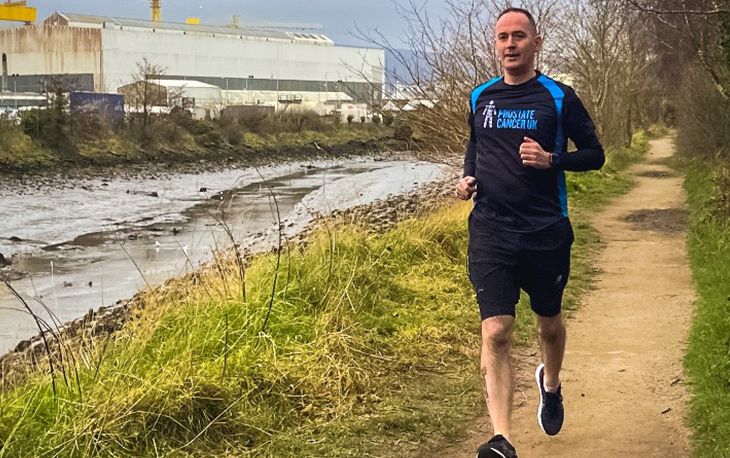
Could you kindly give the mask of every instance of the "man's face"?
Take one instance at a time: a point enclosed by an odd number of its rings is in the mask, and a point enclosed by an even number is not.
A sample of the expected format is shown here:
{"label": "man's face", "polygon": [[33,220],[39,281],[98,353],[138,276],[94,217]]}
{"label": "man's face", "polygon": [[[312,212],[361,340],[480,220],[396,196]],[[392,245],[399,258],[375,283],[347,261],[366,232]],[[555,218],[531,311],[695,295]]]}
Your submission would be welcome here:
{"label": "man's face", "polygon": [[517,12],[511,12],[502,16],[496,24],[495,39],[495,48],[504,70],[513,73],[521,73],[534,69],[535,54],[541,49],[542,39],[536,32],[525,15]]}

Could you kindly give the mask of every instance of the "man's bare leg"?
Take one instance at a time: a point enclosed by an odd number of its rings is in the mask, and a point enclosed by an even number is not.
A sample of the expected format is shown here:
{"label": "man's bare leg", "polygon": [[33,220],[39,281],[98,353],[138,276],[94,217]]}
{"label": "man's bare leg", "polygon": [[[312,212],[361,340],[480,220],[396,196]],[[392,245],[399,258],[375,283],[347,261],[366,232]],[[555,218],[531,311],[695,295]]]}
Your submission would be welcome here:
{"label": "man's bare leg", "polygon": [[495,435],[500,434],[509,440],[510,434],[510,421],[513,399],[513,378],[510,352],[512,332],[515,318],[506,314],[482,320],[482,353],[481,358],[482,374],[486,387],[486,393],[487,405]]}
{"label": "man's bare leg", "polygon": [[539,336],[542,359],[545,366],[544,377],[544,385],[546,390],[550,392],[555,392],[558,388],[560,384],[560,373],[562,366],[564,356],[566,341],[566,330],[562,315],[561,313],[553,317],[538,317]]}

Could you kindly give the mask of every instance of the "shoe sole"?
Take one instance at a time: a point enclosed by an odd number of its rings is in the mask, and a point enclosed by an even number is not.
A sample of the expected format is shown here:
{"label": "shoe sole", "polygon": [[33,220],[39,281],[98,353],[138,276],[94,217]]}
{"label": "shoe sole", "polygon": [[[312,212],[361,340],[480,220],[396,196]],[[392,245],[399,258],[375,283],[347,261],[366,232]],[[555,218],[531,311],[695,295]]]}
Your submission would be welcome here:
{"label": "shoe sole", "polygon": [[543,398],[543,394],[542,381],[540,376],[541,372],[544,368],[544,364],[542,362],[537,368],[535,372],[535,376],[538,389],[540,397],[540,399],[537,416],[538,423],[540,428],[544,433],[549,435],[545,429],[541,418],[544,402]]}
{"label": "shoe sole", "polygon": [[[503,458],[507,458],[504,454],[497,450],[493,448],[491,448],[491,452],[494,452],[499,455],[499,456]],[[479,453],[477,453],[476,458],[480,458]]]}

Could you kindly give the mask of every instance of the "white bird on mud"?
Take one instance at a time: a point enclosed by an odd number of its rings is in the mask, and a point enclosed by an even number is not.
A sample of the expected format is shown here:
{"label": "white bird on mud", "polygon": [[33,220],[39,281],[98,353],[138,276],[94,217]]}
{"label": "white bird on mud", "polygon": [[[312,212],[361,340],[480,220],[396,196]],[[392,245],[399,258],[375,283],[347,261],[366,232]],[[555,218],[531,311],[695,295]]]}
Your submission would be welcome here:
{"label": "white bird on mud", "polygon": [[188,246],[187,244],[182,247],[182,250],[187,256],[188,252]]}

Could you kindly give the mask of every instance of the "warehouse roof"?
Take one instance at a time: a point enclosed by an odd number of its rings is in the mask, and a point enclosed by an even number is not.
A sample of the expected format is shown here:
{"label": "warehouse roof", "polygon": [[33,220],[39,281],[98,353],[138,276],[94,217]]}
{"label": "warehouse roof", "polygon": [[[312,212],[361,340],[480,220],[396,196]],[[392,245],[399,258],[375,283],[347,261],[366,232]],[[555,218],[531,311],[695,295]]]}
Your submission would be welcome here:
{"label": "warehouse roof", "polygon": [[[324,35],[301,32],[294,32],[262,27],[258,28],[250,26],[242,27],[236,27],[166,22],[155,22],[147,20],[121,18],[108,16],[99,16],[71,13],[55,13],[43,22],[48,25],[57,25],[61,22],[57,18],[62,18],[67,25],[80,26],[89,25],[101,28],[109,24],[123,27],[146,28],[150,29],[209,34],[218,34],[267,39],[294,41],[306,43],[332,45],[333,41]],[[309,28],[316,28],[317,26],[310,25]]]}
{"label": "warehouse roof", "polygon": [[182,87],[184,86],[190,88],[209,88],[220,89],[220,87],[202,82],[194,80],[188,80],[166,79],[160,79],[158,80],[152,80],[151,83],[161,86],[166,87]]}

